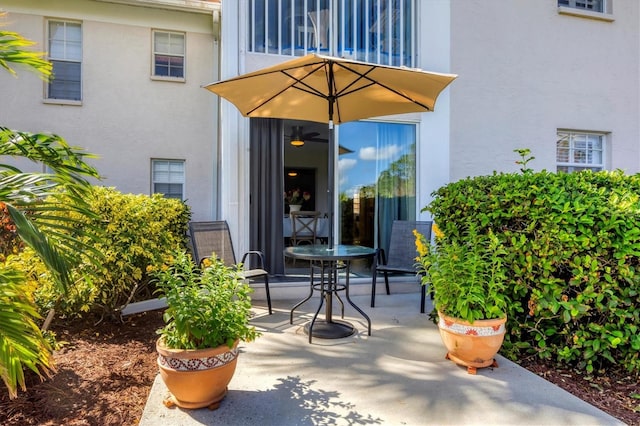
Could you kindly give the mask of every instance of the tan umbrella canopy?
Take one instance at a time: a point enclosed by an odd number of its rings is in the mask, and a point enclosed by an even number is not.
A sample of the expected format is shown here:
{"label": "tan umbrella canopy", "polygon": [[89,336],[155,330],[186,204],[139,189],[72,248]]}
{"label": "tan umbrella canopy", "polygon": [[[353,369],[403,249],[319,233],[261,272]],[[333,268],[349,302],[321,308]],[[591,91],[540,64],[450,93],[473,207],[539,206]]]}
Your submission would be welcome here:
{"label": "tan umbrella canopy", "polygon": [[333,129],[333,124],[386,115],[433,111],[437,97],[457,76],[452,74],[443,74],[408,68],[388,66],[312,54],[226,80],[213,83],[203,87],[233,103],[245,117],[255,117],[307,120],[329,124],[329,147],[328,190],[330,227],[328,244],[332,245],[333,231],[333,205],[331,193],[335,178],[333,169],[335,152]]}
{"label": "tan umbrella canopy", "polygon": [[232,102],[244,116],[251,117],[294,119],[328,123],[332,120],[337,124],[372,117],[405,113],[433,111],[437,96],[455,79],[457,75],[436,73],[415,69],[394,67],[310,54],[277,65],[204,86],[209,90]]}

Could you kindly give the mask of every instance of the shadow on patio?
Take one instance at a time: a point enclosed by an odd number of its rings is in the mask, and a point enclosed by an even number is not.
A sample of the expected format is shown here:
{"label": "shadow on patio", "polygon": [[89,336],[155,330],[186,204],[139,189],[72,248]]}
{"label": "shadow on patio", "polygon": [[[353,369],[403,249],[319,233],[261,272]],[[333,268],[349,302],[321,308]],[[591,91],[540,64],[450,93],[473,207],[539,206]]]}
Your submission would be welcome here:
{"label": "shadow on patio", "polygon": [[437,328],[425,314],[419,314],[419,295],[417,285],[414,291],[376,297],[376,308],[369,307],[368,285],[363,285],[352,299],[372,318],[372,336],[367,336],[365,322],[351,306],[345,306],[345,319],[357,327],[354,336],[332,340],[314,338],[310,345],[302,327],[316,311],[318,300],[316,296],[296,311],[293,325],[289,324],[289,310],[298,299],[274,298],[274,315],[268,315],[261,302],[256,300],[254,323],[264,334],[254,342],[242,344],[236,372],[230,384],[228,394],[218,410],[186,410],[164,407],[162,401],[167,395],[166,387],[158,377],[155,382],[141,421],[141,425],[341,425],[510,424],[598,425],[623,423],[502,357],[498,358],[499,368],[480,369],[475,376],[467,374],[466,369],[447,361]]}

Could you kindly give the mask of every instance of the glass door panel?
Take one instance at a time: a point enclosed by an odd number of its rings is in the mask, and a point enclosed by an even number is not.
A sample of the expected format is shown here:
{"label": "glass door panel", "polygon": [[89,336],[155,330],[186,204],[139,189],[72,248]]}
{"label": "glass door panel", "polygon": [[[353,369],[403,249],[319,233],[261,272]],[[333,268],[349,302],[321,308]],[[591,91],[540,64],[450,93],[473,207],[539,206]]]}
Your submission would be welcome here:
{"label": "glass door panel", "polygon": [[387,248],[392,220],[416,220],[416,124],[369,122],[354,122],[340,125],[338,134],[339,148],[338,170],[339,208],[337,212],[339,223],[339,241],[343,244],[351,244]]}

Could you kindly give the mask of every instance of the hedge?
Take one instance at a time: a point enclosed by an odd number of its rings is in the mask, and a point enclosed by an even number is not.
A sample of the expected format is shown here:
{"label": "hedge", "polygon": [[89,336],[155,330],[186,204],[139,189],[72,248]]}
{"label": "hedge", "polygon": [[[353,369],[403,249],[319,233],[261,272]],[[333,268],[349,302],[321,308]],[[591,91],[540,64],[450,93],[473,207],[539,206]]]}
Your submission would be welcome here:
{"label": "hedge", "polygon": [[164,198],[161,194],[145,195],[123,194],[113,188],[95,187],[92,198],[89,202],[92,210],[99,215],[89,222],[85,218],[86,226],[96,227],[101,235],[101,241],[91,245],[102,255],[98,265],[85,256],[73,270],[75,283],[65,296],[61,294],[38,259],[31,250],[27,249],[14,256],[9,256],[6,261],[26,272],[34,290],[33,296],[41,312],[45,313],[51,308],[55,308],[57,313],[66,316],[77,316],[87,311],[102,314],[112,314],[127,301],[134,288],[143,289],[133,297],[144,298],[152,297],[153,289],[148,285],[150,280],[149,273],[164,262],[176,248],[187,249],[186,233],[191,214],[189,207],[180,200]]}
{"label": "hedge", "polygon": [[637,300],[640,286],[640,175],[626,175],[619,171],[566,173],[534,172],[524,168],[524,173],[502,173],[465,179],[443,186],[433,193],[434,199],[423,211],[430,211],[446,238],[463,239],[471,223],[475,224],[480,235],[492,230],[507,250],[504,263],[509,283],[508,332],[502,352],[511,359],[534,354],[543,359],[552,359],[592,372],[616,363],[631,371],[640,372],[640,305]]}

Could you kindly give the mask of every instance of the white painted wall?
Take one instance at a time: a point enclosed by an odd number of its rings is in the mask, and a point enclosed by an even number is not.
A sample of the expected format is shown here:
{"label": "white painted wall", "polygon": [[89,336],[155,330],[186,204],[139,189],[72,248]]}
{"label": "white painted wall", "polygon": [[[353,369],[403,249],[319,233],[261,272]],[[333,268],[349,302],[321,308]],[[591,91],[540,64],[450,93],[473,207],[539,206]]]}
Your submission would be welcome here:
{"label": "white painted wall", "polygon": [[[45,17],[82,20],[83,37],[82,106],[43,103],[44,84],[33,75],[21,69],[18,79],[0,71],[0,124],[24,131],[58,133],[71,144],[82,147],[101,157],[93,163],[104,178],[103,185],[116,187],[123,192],[150,194],[151,190],[151,158],[182,159],[186,160],[186,182],[185,195],[192,209],[194,220],[213,219],[214,155],[217,137],[217,101],[211,93],[201,88],[203,84],[217,80],[217,46],[213,38],[212,14],[172,11],[83,0],[68,0],[64,2],[29,0],[4,0],[0,7],[9,12],[6,28],[40,43],[39,49],[46,50]],[[181,83],[151,80],[151,29],[186,31],[187,50],[186,67],[186,82]]]}
{"label": "white painted wall", "polygon": [[[417,200],[416,204],[419,211],[432,200],[431,193],[441,186],[449,182],[450,151],[450,92],[457,83],[455,79],[449,87],[440,94],[437,100],[434,112],[419,114],[419,120],[417,152],[418,157],[417,162]],[[436,0],[438,1],[419,2],[419,40],[418,67],[431,71],[457,74],[457,70],[451,68],[450,59],[451,54],[450,41],[451,33],[450,0]],[[431,218],[430,213],[419,213],[418,220],[427,220]]]}
{"label": "white painted wall", "polygon": [[533,169],[555,171],[556,128],[610,132],[611,149],[607,167],[633,173],[640,171],[639,100],[639,50],[640,2],[613,0],[614,22],[609,22],[559,14],[556,0],[451,0],[451,70],[460,76],[451,87],[451,180],[498,171],[517,171],[515,148],[530,148],[536,159],[529,164]]}
{"label": "white painted wall", "polygon": [[[224,123],[220,128],[218,173],[220,202],[219,207],[219,218],[227,221],[229,226],[236,253],[245,253],[249,249],[249,168],[241,168],[241,164],[248,164],[249,134],[249,120],[242,117],[234,105],[223,99],[218,98],[220,103],[220,122]],[[239,13],[240,2],[223,2],[222,5],[220,79],[226,79],[243,73],[241,63],[242,54],[244,47],[242,40],[242,26],[237,24],[240,20]]]}

